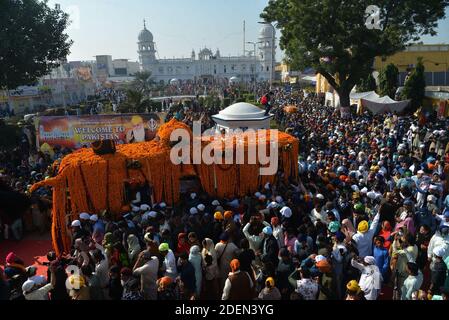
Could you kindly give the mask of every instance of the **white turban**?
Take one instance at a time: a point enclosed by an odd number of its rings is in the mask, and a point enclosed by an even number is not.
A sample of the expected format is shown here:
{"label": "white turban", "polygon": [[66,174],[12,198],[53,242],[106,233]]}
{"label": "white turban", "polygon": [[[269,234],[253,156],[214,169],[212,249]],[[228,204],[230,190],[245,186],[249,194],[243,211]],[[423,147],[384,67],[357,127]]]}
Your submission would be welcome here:
{"label": "white turban", "polygon": [[152,218],[156,218],[157,214],[157,212],[155,211],[151,211],[147,214]]}
{"label": "white turban", "polygon": [[433,254],[436,256],[440,257],[444,257],[445,253],[445,249],[444,246],[439,246],[435,248],[434,247]]}
{"label": "white turban", "polygon": [[290,208],[286,206],[284,206],[280,211],[281,215],[287,218],[290,218],[292,216],[292,212]]}
{"label": "white turban", "polygon": [[277,208],[278,207],[278,203],[276,202],[272,202],[268,204],[267,208],[269,209],[273,208]]}
{"label": "white turban", "polygon": [[80,219],[87,220],[91,219],[90,218],[90,215],[87,213],[84,212],[79,215]]}
{"label": "white turban", "polygon": [[372,256],[365,256],[364,258],[364,262],[370,265],[375,265],[376,261],[374,257]]}

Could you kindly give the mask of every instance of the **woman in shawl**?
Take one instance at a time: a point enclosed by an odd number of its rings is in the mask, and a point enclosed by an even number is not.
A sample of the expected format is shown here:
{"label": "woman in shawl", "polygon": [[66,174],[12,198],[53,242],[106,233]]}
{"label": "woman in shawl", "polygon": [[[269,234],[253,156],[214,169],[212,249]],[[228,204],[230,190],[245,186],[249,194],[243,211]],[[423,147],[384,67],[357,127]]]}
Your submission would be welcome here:
{"label": "woman in shawl", "polygon": [[204,282],[203,299],[212,300],[219,299],[218,292],[219,291],[218,284],[218,277],[219,273],[217,261],[217,256],[213,240],[209,238],[203,239],[202,246],[203,244],[202,256],[204,272]]}
{"label": "woman in shawl", "polygon": [[200,250],[200,246],[195,245],[190,248],[189,261],[193,266],[195,271],[195,276],[196,286],[195,293],[197,297],[199,297],[201,293],[202,285],[202,259]]}
{"label": "woman in shawl", "polygon": [[108,265],[110,265],[111,266],[116,264],[117,263],[117,259],[113,256],[114,251],[113,249],[113,245],[115,241],[113,234],[111,232],[107,232],[109,233],[106,233],[103,239],[102,244],[103,248],[105,249],[105,253],[108,261]]}
{"label": "woman in shawl", "polygon": [[127,239],[128,249],[128,255],[131,265],[134,265],[136,261],[137,257],[141,250],[141,245],[140,247],[139,241],[136,235],[132,234],[130,234]]}
{"label": "woman in shawl", "polygon": [[375,258],[372,256],[367,256],[363,258],[351,259],[351,265],[361,271],[361,276],[359,281],[359,285],[361,289],[364,293],[366,300],[377,300],[380,293],[383,279],[378,267],[377,267]]}
{"label": "woman in shawl", "polygon": [[187,234],[185,233],[179,233],[178,236],[178,242],[176,252],[176,256],[178,256],[184,252],[188,254],[190,253],[190,246],[187,240]]}

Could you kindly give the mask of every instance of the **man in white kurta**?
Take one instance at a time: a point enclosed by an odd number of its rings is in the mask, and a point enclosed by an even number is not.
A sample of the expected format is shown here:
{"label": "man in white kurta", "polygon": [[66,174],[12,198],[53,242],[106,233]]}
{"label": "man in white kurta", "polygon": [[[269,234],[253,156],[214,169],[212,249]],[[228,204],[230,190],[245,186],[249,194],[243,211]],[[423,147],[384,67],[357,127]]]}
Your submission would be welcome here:
{"label": "man in white kurta", "polygon": [[375,258],[372,256],[367,256],[362,259],[357,260],[353,258],[351,261],[351,265],[355,268],[361,271],[361,276],[359,282],[359,287],[363,290],[365,298],[368,300],[377,300],[381,290],[382,280],[383,282],[382,276],[378,268],[375,263]]}

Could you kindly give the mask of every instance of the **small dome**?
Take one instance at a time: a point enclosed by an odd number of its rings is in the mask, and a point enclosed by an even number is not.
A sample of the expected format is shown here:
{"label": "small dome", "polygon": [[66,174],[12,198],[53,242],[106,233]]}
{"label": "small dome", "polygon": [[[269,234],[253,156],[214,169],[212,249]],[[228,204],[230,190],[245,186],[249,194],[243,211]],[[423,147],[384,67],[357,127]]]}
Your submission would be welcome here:
{"label": "small dome", "polygon": [[151,32],[145,27],[144,28],[139,34],[138,38],[139,42],[153,42],[153,36]]}
{"label": "small dome", "polygon": [[265,23],[267,24],[263,24],[262,28],[260,29],[259,36],[261,38],[270,38],[270,39],[274,37],[275,35],[275,28],[269,23]]}
{"label": "small dome", "polygon": [[219,112],[219,115],[225,118],[230,119],[251,119],[264,118],[265,111],[262,109],[254,105],[247,103],[241,102],[232,105]]}

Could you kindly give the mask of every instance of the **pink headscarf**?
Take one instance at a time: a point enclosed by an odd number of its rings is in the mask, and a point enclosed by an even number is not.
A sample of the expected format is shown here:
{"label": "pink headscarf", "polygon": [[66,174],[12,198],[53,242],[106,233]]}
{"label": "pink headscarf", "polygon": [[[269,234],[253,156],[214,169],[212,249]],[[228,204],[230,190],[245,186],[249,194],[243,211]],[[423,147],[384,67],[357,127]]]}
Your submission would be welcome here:
{"label": "pink headscarf", "polygon": [[17,258],[17,256],[12,252],[10,252],[6,257],[6,262],[7,264],[11,264],[15,263],[15,262]]}

